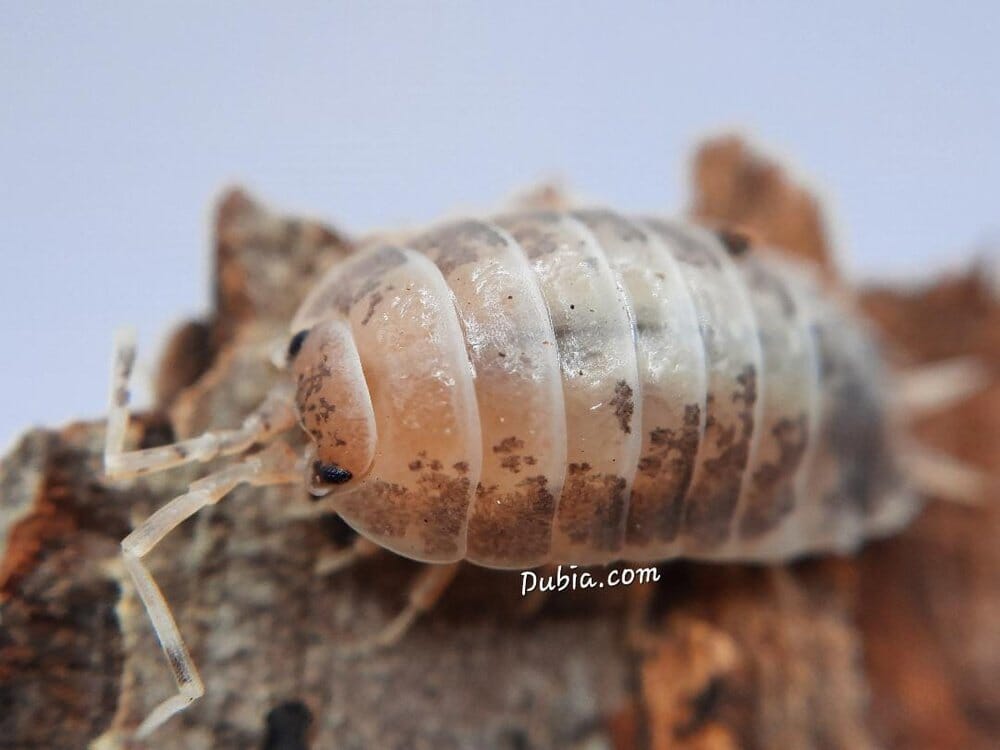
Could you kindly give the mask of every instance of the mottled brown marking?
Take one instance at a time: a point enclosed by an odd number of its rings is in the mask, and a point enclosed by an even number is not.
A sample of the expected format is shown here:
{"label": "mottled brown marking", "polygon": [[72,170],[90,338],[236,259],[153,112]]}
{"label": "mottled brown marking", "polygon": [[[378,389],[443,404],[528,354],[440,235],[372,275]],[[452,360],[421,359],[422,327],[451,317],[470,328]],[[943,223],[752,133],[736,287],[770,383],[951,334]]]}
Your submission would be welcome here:
{"label": "mottled brown marking", "polygon": [[680,430],[669,428],[656,428],[650,431],[647,452],[642,456],[632,491],[626,530],[626,540],[629,545],[644,546],[653,541],[669,542],[675,539],[680,529],[685,496],[691,484],[699,442],[701,408],[697,403],[685,406],[683,424]]}
{"label": "mottled brown marking", "polygon": [[588,224],[608,226],[622,242],[629,243],[639,241],[643,242],[647,241],[647,236],[637,223],[628,220],[616,212],[605,210],[586,210],[573,214]]}
{"label": "mottled brown marking", "polygon": [[514,436],[506,437],[498,444],[494,445],[492,449],[494,453],[510,453],[516,450],[524,447],[524,441]]}
{"label": "mottled brown marking", "polygon": [[610,402],[615,410],[615,415],[618,420],[620,428],[624,433],[631,434],[631,421],[634,411],[633,389],[623,379],[616,383],[614,395]]}
{"label": "mottled brown marking", "polygon": [[369,306],[364,317],[361,322],[362,325],[367,325],[373,317],[377,306],[383,299],[383,295],[380,291],[376,290],[369,295]]}
{"label": "mottled brown marking", "polygon": [[687,232],[666,222],[654,219],[647,222],[661,235],[667,240],[677,259],[682,262],[692,266],[718,269],[722,268],[720,259],[703,245],[697,238],[693,237]]}
{"label": "mottled brown marking", "polygon": [[[559,250],[560,244],[550,227],[559,223],[561,219],[559,214],[544,212],[532,214],[528,217],[531,223],[524,224],[515,217],[509,217],[505,226],[521,247],[526,257],[533,260],[553,253]],[[542,222],[549,226],[542,228],[533,222]]]}
{"label": "mottled brown marking", "polygon": [[587,550],[614,551],[621,548],[622,541],[621,532],[626,504],[625,490],[627,481],[621,476],[590,471],[589,464],[569,464],[569,474],[561,496],[558,514],[560,531],[574,544],[586,546]]}
{"label": "mottled brown marking", "polygon": [[351,308],[366,296],[373,293],[382,285],[384,277],[391,270],[405,264],[407,260],[403,252],[393,247],[382,247],[360,256],[358,260],[350,263],[336,285],[332,285],[308,308],[312,314],[321,314],[329,308],[333,309],[346,316]]}
{"label": "mottled brown marking", "polygon": [[389,540],[403,538],[414,526],[423,544],[422,551],[430,557],[447,558],[457,555],[459,535],[468,510],[470,483],[467,477],[443,471],[443,463],[435,458],[429,458],[422,452],[407,464],[411,471],[419,472],[413,489],[375,478],[369,480],[358,490],[338,498],[339,510],[368,533],[384,537]]}
{"label": "mottled brown marking", "polygon": [[796,418],[782,418],[773,424],[770,433],[778,443],[779,455],[776,462],[763,464],[753,473],[749,496],[740,528],[740,537],[751,538],[759,536],[773,529],[795,508],[795,496],[792,482],[806,449],[808,437],[807,416],[800,413]]}
{"label": "mottled brown marking", "polygon": [[798,313],[796,303],[783,280],[776,274],[770,271],[763,263],[750,263],[741,265],[744,272],[743,276],[748,286],[755,291],[771,297],[777,301],[784,319],[792,321],[797,319]]}
{"label": "mottled brown marking", "polygon": [[377,479],[368,481],[361,490],[345,495],[338,499],[344,515],[349,517],[359,526],[363,527],[368,533],[390,539],[403,537],[407,529],[414,519],[414,512],[407,501],[410,494],[403,486]]}
{"label": "mottled brown marking", "polygon": [[434,502],[430,504],[422,521],[424,525],[421,534],[427,554],[435,556],[453,556],[457,550],[457,543],[462,526],[466,518],[470,485],[468,478],[462,477],[454,478],[436,471],[425,486]]}
{"label": "mottled brown marking", "polygon": [[521,457],[516,455],[510,455],[504,457],[501,461],[501,467],[510,471],[513,473],[520,473]]}
{"label": "mottled brown marking", "polygon": [[550,547],[552,523],[555,501],[548,487],[548,479],[543,474],[526,478],[517,483],[515,492],[500,494],[495,487],[477,487],[476,500],[468,528],[468,557],[498,566],[522,566],[543,561],[547,556]]}
{"label": "mottled brown marking", "polygon": [[320,445],[327,444],[339,447],[347,444],[337,433],[334,417],[337,407],[322,392],[327,382],[334,374],[327,352],[321,349],[319,358],[304,371],[297,374],[295,402],[302,428]]}
{"label": "mottled brown marking", "polygon": [[503,235],[487,224],[477,221],[463,221],[438,228],[422,236],[413,243],[414,249],[424,252],[439,268],[443,275],[448,276],[459,267],[475,262],[482,257],[481,248],[497,249],[506,246],[507,242]]}
{"label": "mottled brown marking", "polygon": [[699,481],[693,486],[685,507],[684,529],[697,543],[710,547],[720,544],[727,538],[733,514],[738,502],[742,476],[748,462],[750,441],[754,424],[754,407],[757,399],[756,382],[756,368],[752,365],[746,365],[737,379],[738,388],[731,394],[731,402],[742,405],[735,424],[721,424],[713,413],[713,399],[711,393],[707,400],[708,408],[706,421],[705,440],[713,443],[719,454],[705,460]]}

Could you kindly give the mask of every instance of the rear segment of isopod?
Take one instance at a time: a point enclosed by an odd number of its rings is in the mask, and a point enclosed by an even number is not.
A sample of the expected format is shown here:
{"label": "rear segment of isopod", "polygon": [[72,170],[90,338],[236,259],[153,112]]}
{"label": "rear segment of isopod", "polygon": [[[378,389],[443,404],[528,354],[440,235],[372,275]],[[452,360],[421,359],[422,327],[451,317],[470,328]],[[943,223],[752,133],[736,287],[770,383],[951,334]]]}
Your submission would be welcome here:
{"label": "rear segment of isopod", "polygon": [[624,545],[628,500],[641,446],[641,399],[633,327],[626,295],[592,233],[580,222],[564,214],[534,214],[503,217],[496,222],[516,239],[533,267],[551,318],[561,369],[567,433],[567,475],[557,510],[551,559],[582,564],[607,562],[619,558]]}
{"label": "rear segment of isopod", "polygon": [[677,263],[696,308],[704,347],[707,376],[706,419],[693,479],[685,502],[682,537],[684,555],[697,558],[716,558],[732,533],[744,475],[754,448],[755,426],[759,420],[757,396],[762,372],[762,356],[753,309],[745,286],[726,251],[714,236],[703,229],[655,220],[644,222],[672,254]]}
{"label": "rear segment of isopod", "polygon": [[642,396],[641,425],[642,444],[628,511],[623,558],[636,561],[669,559],[679,552],[678,538],[686,494],[690,488],[698,447],[704,426],[706,384],[704,349],[694,306],[675,259],[652,232],[638,224],[609,211],[588,211],[575,214],[598,240],[627,293],[636,326],[636,347]]}
{"label": "rear segment of isopod", "polygon": [[[437,562],[457,561],[465,556],[468,509],[481,472],[482,448],[477,406],[463,335],[448,287],[436,265],[415,251],[387,246],[364,251],[333,267],[304,302],[291,328],[304,331],[325,320],[340,317],[349,320],[376,414],[377,448],[370,472],[337,488],[333,503],[346,522],[378,544],[413,559]],[[331,404],[331,419],[336,419],[336,404]]]}
{"label": "rear segment of isopod", "polygon": [[808,467],[804,489],[807,500],[795,534],[797,545],[789,552],[796,553],[808,550],[852,550],[866,537],[879,530],[881,511],[889,504],[898,504],[900,497],[907,496],[906,507],[914,510],[920,506],[910,495],[896,462],[891,424],[888,418],[888,382],[881,368],[881,357],[872,340],[841,308],[824,296],[817,294],[810,298],[813,336],[818,358],[820,399],[817,444]]}
{"label": "rear segment of isopod", "polygon": [[529,261],[515,241],[500,228],[478,221],[465,221],[437,228],[413,240],[412,246],[433,260],[444,276],[454,296],[473,370],[482,432],[483,467],[469,516],[467,559],[478,564],[495,567],[532,567],[548,561],[557,499],[561,495],[566,469],[566,428],[559,360],[549,315]]}

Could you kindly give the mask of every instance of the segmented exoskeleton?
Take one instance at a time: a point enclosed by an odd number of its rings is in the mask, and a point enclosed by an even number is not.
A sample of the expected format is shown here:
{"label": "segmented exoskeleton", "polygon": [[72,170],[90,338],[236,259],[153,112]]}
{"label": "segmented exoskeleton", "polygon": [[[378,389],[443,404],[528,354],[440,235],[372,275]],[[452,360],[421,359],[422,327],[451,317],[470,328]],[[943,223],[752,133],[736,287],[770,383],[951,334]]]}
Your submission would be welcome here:
{"label": "segmented exoskeleton", "polygon": [[[378,246],[333,268],[304,302],[292,325],[293,332],[347,324],[363,370],[347,385],[335,359],[323,354],[322,333],[290,363],[298,379],[297,408],[324,464],[346,466],[354,477],[336,488],[335,508],[352,527],[381,546],[418,560],[519,568],[550,562],[593,564],[619,560],[662,560],[680,555],[710,559],[782,557],[808,550],[849,548],[864,536],[901,524],[915,509],[895,467],[884,412],[887,401],[877,352],[863,325],[822,295],[801,272],[758,251],[734,258],[717,236],[697,227],[588,211],[564,214],[528,214],[452,224],[415,237],[403,246]],[[345,394],[366,387],[375,417],[372,465],[344,463],[346,432],[337,412]],[[327,488],[314,472],[316,491]]]}
{"label": "segmented exoskeleton", "polygon": [[[897,466],[895,437],[879,353],[863,324],[823,292],[806,271],[757,247],[748,252],[701,227],[650,219],[628,219],[608,211],[529,213],[451,223],[391,244],[372,243],[329,270],[300,307],[290,328],[286,378],[240,429],[209,434],[160,448],[124,454],[125,386],[134,352],[126,342],[118,353],[106,462],[109,475],[126,476],[248,449],[298,422],[311,438],[311,454],[298,457],[280,442],[200,481],[123,541],[126,561],[170,660],[181,691],[152,714],[142,728],[148,731],[201,694],[202,686],[163,599],[140,559],[168,530],[206,504],[216,502],[238,482],[306,484],[369,542],[417,560],[447,565],[462,561],[502,568],[696,558],[712,560],[772,560],[811,551],[851,549],[864,538],[898,529],[920,508]],[[436,565],[419,580],[407,609],[376,642],[390,642],[442,591],[455,566]]]}

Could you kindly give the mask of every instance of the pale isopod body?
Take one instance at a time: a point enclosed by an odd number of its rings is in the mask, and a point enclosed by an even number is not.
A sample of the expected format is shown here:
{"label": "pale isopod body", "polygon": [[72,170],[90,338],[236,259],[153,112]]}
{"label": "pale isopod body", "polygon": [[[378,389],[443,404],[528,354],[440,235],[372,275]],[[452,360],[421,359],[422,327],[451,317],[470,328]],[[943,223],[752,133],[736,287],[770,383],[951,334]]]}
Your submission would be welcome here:
{"label": "pale isopod body", "polygon": [[[167,446],[124,453],[128,377],[135,351],[125,342],[116,356],[105,460],[108,476],[129,476],[225,454],[247,453],[241,461],[198,481],[122,540],[124,560],[168,657],[180,692],[153,710],[139,732],[149,732],[204,692],[169,609],[141,558],[177,524],[240,484],[308,483],[369,545],[433,564],[415,583],[407,608],[369,643],[390,644],[442,592],[460,560],[497,568],[688,559],[766,561],[822,550],[849,550],[865,538],[901,527],[921,505],[898,471],[896,435],[879,354],[863,323],[822,292],[805,271],[760,249],[740,253],[705,228],[655,220],[628,219],[608,211],[519,214],[451,223],[391,244],[373,242],[330,269],[306,298],[292,321],[286,372],[267,400],[236,429],[212,432]],[[312,439],[308,455],[298,456],[280,441],[260,452],[247,451],[298,422]]]}
{"label": "pale isopod body", "polygon": [[[448,224],[394,246],[375,246],[332,268],[304,302],[291,327],[313,345],[292,359],[298,382],[297,407],[321,460],[350,470],[351,481],[327,486],[314,471],[314,491],[334,490],[333,506],[352,527],[376,544],[417,560],[442,563],[464,559],[490,567],[521,568],[547,563],[599,564],[618,560],[651,561],[678,557],[761,560],[818,550],[844,550],[904,523],[918,506],[896,468],[879,356],[863,325],[823,295],[804,272],[758,250],[735,257],[713,233],[697,227],[654,220],[631,220],[607,211],[523,214]],[[349,325],[361,368],[340,369],[323,351],[324,330],[332,324]],[[345,427],[353,419],[375,424],[358,447]],[[354,452],[372,457],[369,463],[349,459]]]}

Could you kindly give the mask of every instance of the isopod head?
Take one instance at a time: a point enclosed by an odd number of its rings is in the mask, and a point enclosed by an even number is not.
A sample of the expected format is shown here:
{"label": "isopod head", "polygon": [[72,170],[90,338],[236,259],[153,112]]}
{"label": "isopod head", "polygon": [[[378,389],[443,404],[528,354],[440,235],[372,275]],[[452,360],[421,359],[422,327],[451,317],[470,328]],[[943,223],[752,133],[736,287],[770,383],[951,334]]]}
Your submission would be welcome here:
{"label": "isopod head", "polygon": [[322,496],[339,488],[349,487],[368,472],[373,462],[376,444],[375,415],[358,352],[353,340],[349,324],[342,319],[318,321],[312,327],[295,332],[291,337],[288,348],[289,368],[296,384],[295,404],[300,424],[313,442],[313,457],[308,470],[307,485],[313,495]]}

